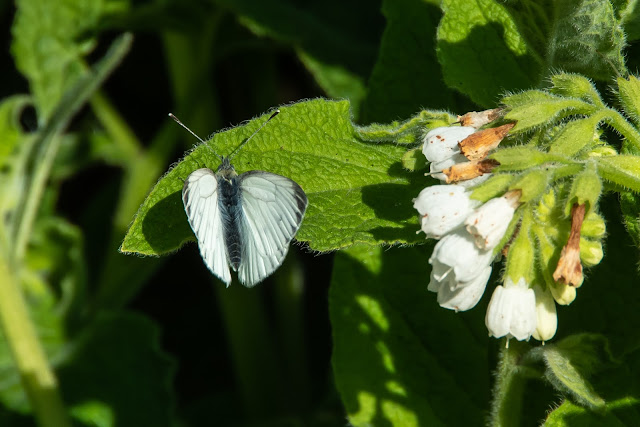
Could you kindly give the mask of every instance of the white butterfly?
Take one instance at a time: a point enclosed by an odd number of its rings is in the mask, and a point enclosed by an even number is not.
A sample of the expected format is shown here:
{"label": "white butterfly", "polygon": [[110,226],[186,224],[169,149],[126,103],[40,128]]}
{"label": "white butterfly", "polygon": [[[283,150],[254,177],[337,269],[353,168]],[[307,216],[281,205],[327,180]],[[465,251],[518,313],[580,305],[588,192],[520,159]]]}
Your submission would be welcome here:
{"label": "white butterfly", "polygon": [[[209,270],[229,286],[231,279],[229,267],[238,272],[239,281],[249,288],[262,281],[276,270],[284,260],[290,244],[301,224],[308,204],[307,198],[301,187],[291,179],[275,174],[262,171],[251,171],[238,175],[229,161],[234,153],[260,130],[262,126],[228,157],[221,157],[221,164],[215,173],[207,168],[198,169],[190,174],[184,184],[182,198],[189,223],[197,239],[202,258]],[[280,112],[276,111],[269,120]]]}

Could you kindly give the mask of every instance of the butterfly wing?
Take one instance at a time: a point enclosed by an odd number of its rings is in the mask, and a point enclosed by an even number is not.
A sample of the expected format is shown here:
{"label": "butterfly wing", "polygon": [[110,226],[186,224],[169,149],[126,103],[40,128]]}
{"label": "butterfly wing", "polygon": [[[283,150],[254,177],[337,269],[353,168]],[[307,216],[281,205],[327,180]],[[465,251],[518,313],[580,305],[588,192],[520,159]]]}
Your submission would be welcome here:
{"label": "butterfly wing", "polygon": [[202,168],[191,173],[185,182],[182,193],[183,202],[189,223],[197,239],[201,255],[205,264],[211,272],[228,285],[231,281],[227,252],[224,240],[224,232],[219,203],[218,186],[218,181],[214,172],[206,168]]}
{"label": "butterfly wing", "polygon": [[242,256],[238,271],[238,277],[245,286],[251,287],[258,283],[275,271],[283,261],[289,248],[289,244],[300,227],[308,202],[306,195],[300,186],[291,179],[278,175],[262,171],[251,171],[243,174],[238,177],[241,195],[242,214],[240,220],[239,228],[242,242]]}

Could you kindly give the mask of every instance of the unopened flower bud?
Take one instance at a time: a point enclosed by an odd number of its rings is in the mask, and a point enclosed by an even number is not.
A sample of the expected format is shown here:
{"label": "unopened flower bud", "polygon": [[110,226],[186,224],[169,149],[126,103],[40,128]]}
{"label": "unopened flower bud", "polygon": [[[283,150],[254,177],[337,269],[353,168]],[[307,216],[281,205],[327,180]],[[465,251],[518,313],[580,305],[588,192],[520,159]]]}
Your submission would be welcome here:
{"label": "unopened flower bud", "polygon": [[550,290],[546,288],[543,289],[541,286],[534,286],[534,290],[536,302],[536,313],[537,317],[536,328],[532,336],[537,340],[544,342],[549,340],[555,335],[557,328],[557,316],[555,304],[553,296]]}
{"label": "unopened flower bud", "polygon": [[559,305],[569,305],[575,300],[577,292],[576,293],[576,288],[567,284],[561,283],[551,283],[550,290],[554,299]]}

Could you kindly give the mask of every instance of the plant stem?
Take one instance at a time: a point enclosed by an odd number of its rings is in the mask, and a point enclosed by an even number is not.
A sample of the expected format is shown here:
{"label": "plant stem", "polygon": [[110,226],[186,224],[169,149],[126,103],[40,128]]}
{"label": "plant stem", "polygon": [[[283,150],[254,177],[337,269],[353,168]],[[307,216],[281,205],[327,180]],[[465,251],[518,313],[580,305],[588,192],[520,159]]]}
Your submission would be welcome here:
{"label": "plant stem", "polygon": [[508,347],[503,347],[500,353],[496,376],[497,380],[494,389],[490,423],[488,424],[495,427],[504,427],[520,425],[520,420],[524,387],[526,379],[522,374],[519,362],[523,355],[528,349],[527,344],[512,341]]}
{"label": "plant stem", "polygon": [[30,318],[25,300],[20,290],[17,282],[5,259],[0,256],[0,322],[7,341],[20,374],[22,382],[40,427],[63,427],[71,425],[66,412],[59,392],[57,380],[49,364],[37,336],[35,328]]}

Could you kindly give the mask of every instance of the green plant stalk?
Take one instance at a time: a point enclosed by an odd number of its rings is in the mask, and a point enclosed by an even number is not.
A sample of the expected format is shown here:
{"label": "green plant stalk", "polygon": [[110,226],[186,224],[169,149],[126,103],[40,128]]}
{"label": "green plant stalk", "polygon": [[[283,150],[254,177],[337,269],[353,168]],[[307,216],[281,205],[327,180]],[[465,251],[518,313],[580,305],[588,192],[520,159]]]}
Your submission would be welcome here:
{"label": "green plant stalk", "polygon": [[25,192],[25,198],[22,211],[17,215],[18,221],[12,261],[15,265],[19,265],[24,256],[33,225],[37,214],[39,205],[47,183],[50,172],[58,150],[60,142],[59,136],[67,126],[73,116],[106,79],[121,61],[128,51],[132,41],[132,35],[126,34],[115,41],[103,59],[94,67],[93,72],[89,72],[85,75],[70,89],[64,95],[49,120],[36,138],[34,145],[34,173]]}
{"label": "green plant stalk", "polygon": [[59,392],[57,380],[48,362],[30,318],[26,302],[22,294],[18,283],[4,258],[0,257],[0,321],[23,384],[40,427],[62,427],[71,426]]}
{"label": "green plant stalk", "polygon": [[90,100],[90,104],[99,121],[104,127],[114,145],[116,145],[123,159],[130,163],[134,161],[141,148],[141,145],[134,133],[124,120],[119,115],[109,100],[101,91],[97,91]]}
{"label": "green plant stalk", "polygon": [[502,347],[499,357],[496,378],[496,383],[493,392],[493,399],[489,425],[496,427],[503,427],[516,426],[521,424],[521,410],[526,378],[522,373],[519,364],[520,360],[528,349],[528,345],[511,340],[509,347]]}

